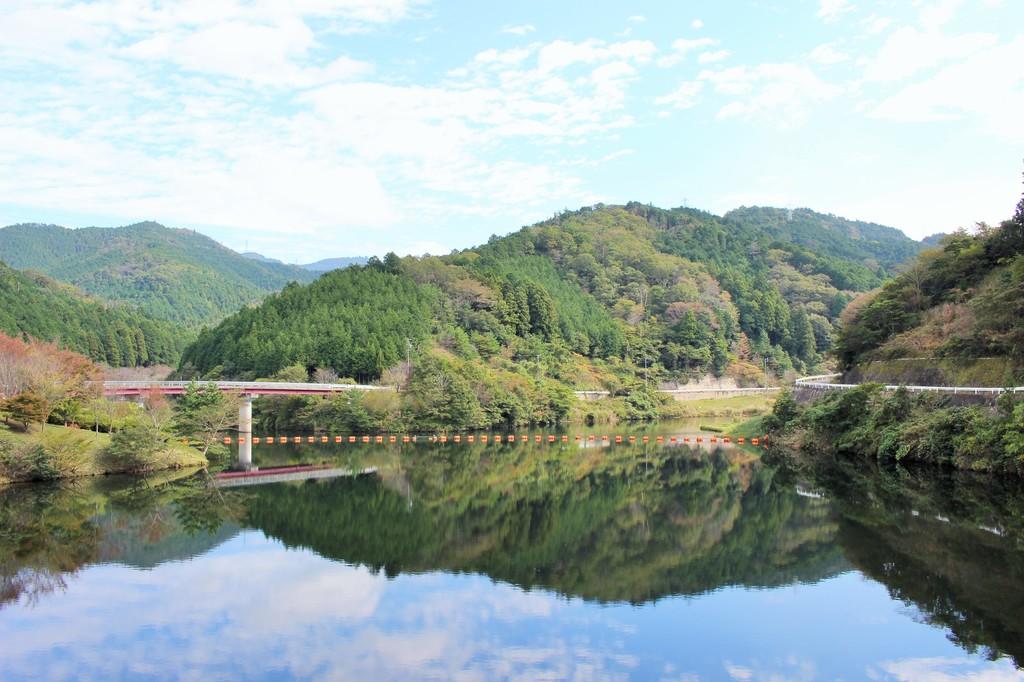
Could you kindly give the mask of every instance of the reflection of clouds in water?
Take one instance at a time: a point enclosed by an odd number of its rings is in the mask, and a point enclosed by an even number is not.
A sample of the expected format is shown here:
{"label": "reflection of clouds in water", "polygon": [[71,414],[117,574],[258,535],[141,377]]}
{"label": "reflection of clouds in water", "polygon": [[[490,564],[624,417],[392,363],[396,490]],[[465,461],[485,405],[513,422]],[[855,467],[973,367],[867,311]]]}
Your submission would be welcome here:
{"label": "reflection of clouds in water", "polygon": [[756,660],[740,665],[728,660],[723,662],[723,666],[730,679],[739,682],[809,682],[818,679],[817,667],[813,661],[792,655],[774,662],[766,663]]}
{"label": "reflection of clouds in water", "polygon": [[[616,646],[610,652],[590,646],[584,636],[568,641],[553,627],[541,636],[524,622],[539,627],[569,602],[540,592],[528,592],[473,576],[404,576],[393,582],[366,569],[327,561],[310,553],[290,551],[248,533],[198,561],[166,563],[153,570],[140,571],[118,566],[99,566],[84,570],[66,594],[42,601],[36,608],[11,612],[0,623],[0,677],[40,677],[50,679],[106,679],[141,676],[201,679],[275,676],[332,679],[432,678],[617,679],[638,663]],[[110,604],[118,604],[117,618],[110,618]]]}
{"label": "reflection of clouds in water", "polygon": [[966,658],[933,657],[935,658],[914,658],[886,662],[879,665],[879,670],[869,669],[868,676],[873,680],[891,680],[903,682],[1024,682],[1024,671],[1017,669],[1009,659],[1003,658],[993,663]]}

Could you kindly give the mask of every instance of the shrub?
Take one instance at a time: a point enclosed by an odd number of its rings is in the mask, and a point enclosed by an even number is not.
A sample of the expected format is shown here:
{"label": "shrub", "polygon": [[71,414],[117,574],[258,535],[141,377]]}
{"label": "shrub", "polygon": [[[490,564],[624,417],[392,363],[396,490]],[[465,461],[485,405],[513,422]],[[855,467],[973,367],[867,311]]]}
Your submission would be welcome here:
{"label": "shrub", "polygon": [[101,461],[108,470],[119,472],[137,472],[152,468],[156,461],[158,454],[166,449],[167,441],[163,433],[150,424],[139,422],[117,432],[112,436],[110,445],[102,453]]}
{"label": "shrub", "polygon": [[0,472],[5,478],[15,481],[46,481],[55,480],[61,477],[61,472],[57,465],[56,458],[40,444],[16,445],[8,441],[0,440]]}

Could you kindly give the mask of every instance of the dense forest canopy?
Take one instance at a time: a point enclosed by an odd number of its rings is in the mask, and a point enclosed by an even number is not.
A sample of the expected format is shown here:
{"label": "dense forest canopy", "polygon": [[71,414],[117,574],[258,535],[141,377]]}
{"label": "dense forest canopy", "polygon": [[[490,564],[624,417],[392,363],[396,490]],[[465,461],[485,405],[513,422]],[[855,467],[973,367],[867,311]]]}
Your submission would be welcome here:
{"label": "dense forest canopy", "polygon": [[0,331],[13,336],[26,337],[55,343],[64,348],[78,352],[97,362],[103,362],[113,366],[134,366],[175,363],[187,339],[169,323],[152,319],[135,309],[122,305],[115,305],[87,297],[68,285],[59,284],[42,276],[17,271],[0,262]]}
{"label": "dense forest canopy", "polygon": [[[892,272],[902,254],[914,254],[921,245],[891,228],[849,221],[804,210],[743,209],[723,218],[690,209],[663,210],[635,203],[624,206],[597,206],[571,211],[483,245],[441,257],[371,259],[368,264],[329,274],[310,286],[294,285],[255,308],[245,309],[200,336],[183,356],[182,373],[207,376],[268,377],[296,363],[310,370],[326,367],[340,375],[374,380],[387,371],[394,381],[400,360],[434,354],[450,368],[473,362],[495,372],[509,371],[531,382],[543,378],[574,386],[628,382],[630,376],[648,381],[728,374],[748,383],[763,380],[763,366],[777,374],[815,367],[829,348],[838,313],[857,293],[875,287]],[[486,404],[489,390],[473,379],[472,389]]]}
{"label": "dense forest canopy", "polygon": [[167,228],[151,221],[124,227],[69,229],[53,225],[23,224],[0,228],[0,259],[16,269],[31,269],[76,286],[89,293],[114,301],[132,303],[152,317],[191,327],[215,322],[293,281],[309,282],[318,274],[297,267],[247,258],[192,230]]}

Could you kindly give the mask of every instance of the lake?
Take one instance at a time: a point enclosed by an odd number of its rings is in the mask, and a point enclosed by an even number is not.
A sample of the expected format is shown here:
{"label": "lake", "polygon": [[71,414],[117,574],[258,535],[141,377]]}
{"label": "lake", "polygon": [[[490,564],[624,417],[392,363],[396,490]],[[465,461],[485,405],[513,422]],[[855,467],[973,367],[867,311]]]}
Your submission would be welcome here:
{"label": "lake", "polygon": [[[506,442],[500,444],[254,446],[255,465],[313,462],[376,473],[235,488],[212,487],[206,475],[172,472],[142,480],[104,478],[57,486],[15,486],[0,492],[0,679],[367,679],[912,680],[1024,680],[1024,499],[1018,483],[961,475],[837,464],[797,467],[748,446]],[[684,426],[665,424],[619,434],[673,434]]]}

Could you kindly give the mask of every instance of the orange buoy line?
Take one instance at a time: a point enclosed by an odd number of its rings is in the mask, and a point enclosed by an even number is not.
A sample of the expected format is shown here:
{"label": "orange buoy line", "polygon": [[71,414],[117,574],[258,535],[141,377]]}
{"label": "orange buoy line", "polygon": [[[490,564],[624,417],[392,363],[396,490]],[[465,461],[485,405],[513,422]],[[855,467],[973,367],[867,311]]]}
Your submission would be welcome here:
{"label": "orange buoy line", "polygon": [[[268,436],[264,437],[240,435],[234,438],[228,436],[222,437],[225,445],[244,444],[248,441],[255,445],[331,443],[338,444],[372,443],[376,444],[417,443],[423,442],[456,443],[530,443],[531,439],[529,435],[508,434],[503,438],[502,434],[488,435],[439,434],[427,436],[406,435],[320,436]],[[705,440],[705,436],[667,436],[659,435],[652,438],[658,444],[670,443],[697,444],[709,443],[767,445],[769,436],[747,438],[738,436],[735,441],[729,436],[712,435]],[[625,444],[650,443],[652,436],[637,436],[576,434],[571,439],[577,443]],[[535,443],[570,443],[570,436],[565,434],[558,436],[549,433],[546,438],[537,433],[531,440]],[[183,444],[189,445],[189,439],[182,439]]]}

